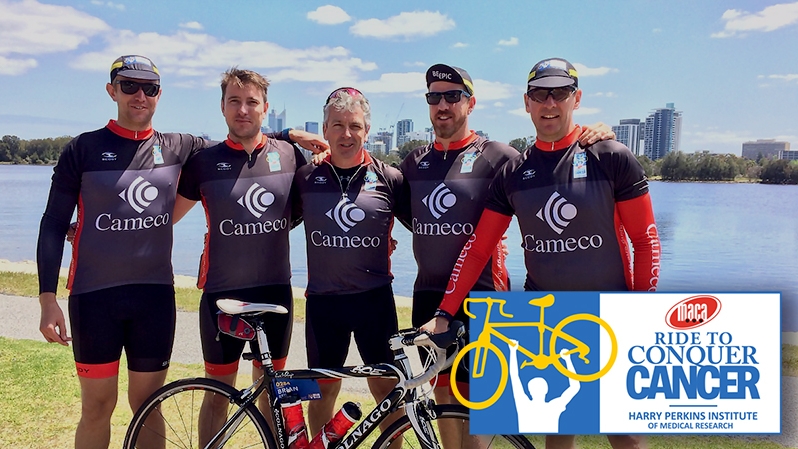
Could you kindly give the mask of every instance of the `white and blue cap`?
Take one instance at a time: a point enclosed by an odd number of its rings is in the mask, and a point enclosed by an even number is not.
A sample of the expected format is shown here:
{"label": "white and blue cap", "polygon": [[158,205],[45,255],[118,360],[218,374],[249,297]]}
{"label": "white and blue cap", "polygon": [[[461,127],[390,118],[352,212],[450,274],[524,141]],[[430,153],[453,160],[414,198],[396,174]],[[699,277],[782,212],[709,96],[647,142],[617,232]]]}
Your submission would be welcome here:
{"label": "white and blue cap", "polygon": [[534,65],[528,76],[527,83],[527,89],[536,88],[552,88],[572,86],[578,87],[578,75],[577,71],[573,65],[565,59],[557,58],[549,58],[541,61]]}
{"label": "white and blue cap", "polygon": [[159,81],[160,77],[158,69],[150,59],[139,55],[125,55],[118,58],[112,63],[110,74],[111,82],[113,82],[116,76],[120,74],[128,78],[155,81]]}

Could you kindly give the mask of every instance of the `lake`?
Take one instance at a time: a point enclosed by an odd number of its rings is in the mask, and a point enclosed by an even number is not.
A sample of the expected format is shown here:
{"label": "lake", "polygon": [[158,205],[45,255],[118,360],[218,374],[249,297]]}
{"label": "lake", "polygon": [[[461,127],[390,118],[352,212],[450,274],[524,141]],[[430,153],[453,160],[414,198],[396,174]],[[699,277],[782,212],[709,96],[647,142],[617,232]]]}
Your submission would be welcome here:
{"label": "lake", "polygon": [[[660,291],[712,290],[717,291],[781,291],[783,295],[782,330],[786,332],[798,332],[798,203],[798,186],[722,183],[676,183],[652,182],[650,188],[662,246]],[[52,167],[0,165],[0,259],[18,261],[35,259],[36,242],[40,218],[46,204]],[[196,276],[205,228],[205,217],[198,205],[176,226],[173,259],[175,273]],[[411,296],[416,264],[412,256],[410,233],[398,224],[394,229],[398,247],[392,258],[392,270],[395,276],[394,289],[398,295]],[[508,231],[508,263],[513,289],[521,289],[524,281],[524,269],[520,235],[515,221]],[[307,279],[304,239],[304,229],[300,227],[291,232],[293,281],[294,286],[305,286]],[[63,266],[68,265],[68,253],[63,260]]]}

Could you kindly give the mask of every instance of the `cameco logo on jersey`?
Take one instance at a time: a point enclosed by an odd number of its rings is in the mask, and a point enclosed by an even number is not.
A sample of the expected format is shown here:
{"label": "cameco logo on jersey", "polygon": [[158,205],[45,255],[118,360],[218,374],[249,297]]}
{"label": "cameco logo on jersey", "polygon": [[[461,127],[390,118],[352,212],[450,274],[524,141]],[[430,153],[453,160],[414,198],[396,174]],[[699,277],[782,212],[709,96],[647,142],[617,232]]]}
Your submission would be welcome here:
{"label": "cameco logo on jersey", "polygon": [[236,201],[237,203],[244,207],[253,215],[259,219],[274,202],[275,198],[274,194],[268,191],[257,183],[253,183],[244,195]]}
{"label": "cameco logo on jersey", "polygon": [[148,181],[144,180],[144,177],[138,176],[130,185],[128,188],[119,193],[120,198],[127,202],[134,210],[140,214],[158,197],[158,189]]}
{"label": "cameco logo on jersey", "polygon": [[550,228],[558,234],[562,233],[564,229],[577,215],[577,208],[566,200],[559,192],[555,191],[549,198],[544,206],[537,212],[536,216],[541,220],[548,224]]}
{"label": "cameco logo on jersey", "polygon": [[423,198],[422,202],[429,210],[432,215],[437,219],[438,219],[457,203],[457,199],[455,195],[444,183],[440,183],[431,193]]}
{"label": "cameco logo on jersey", "polygon": [[344,232],[348,232],[358,223],[365,219],[365,212],[356,205],[345,198],[342,198],[335,207],[329,210],[325,215],[336,223]]}
{"label": "cameco logo on jersey", "polygon": [[667,312],[665,320],[669,327],[679,330],[693,329],[702,326],[716,317],[721,309],[721,303],[719,299],[714,296],[708,295],[698,295],[687,298],[681,301],[675,305]]}

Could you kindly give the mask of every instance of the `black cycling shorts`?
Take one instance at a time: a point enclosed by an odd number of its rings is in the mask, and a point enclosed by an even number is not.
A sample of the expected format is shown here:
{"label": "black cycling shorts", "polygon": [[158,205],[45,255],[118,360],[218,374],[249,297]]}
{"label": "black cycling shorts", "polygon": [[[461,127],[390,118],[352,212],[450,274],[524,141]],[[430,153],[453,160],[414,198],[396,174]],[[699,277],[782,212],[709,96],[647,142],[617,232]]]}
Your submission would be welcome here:
{"label": "black cycling shorts", "polygon": [[223,375],[235,373],[238,368],[237,364],[243,351],[246,341],[219,332],[217,317],[219,310],[216,304],[216,300],[225,298],[232,299],[253,303],[266,303],[284,306],[288,310],[288,314],[267,313],[263,315],[264,321],[264,329],[266,333],[270,351],[273,359],[285,359],[288,354],[293,321],[293,292],[290,285],[270,285],[236,290],[208,293],[203,294],[200,302],[199,315],[201,340],[206,369],[211,374]]}
{"label": "black cycling shorts", "polygon": [[308,361],[309,368],[340,368],[344,365],[348,352],[352,333],[364,364],[393,363],[393,356],[388,339],[399,331],[392,287],[388,285],[360,293],[340,295],[308,295],[306,310],[306,337]]}
{"label": "black cycling shorts", "polygon": [[[444,295],[444,292],[430,291],[418,291],[413,293],[412,318],[412,325],[417,328],[427,323],[434,317],[434,313],[440,305]],[[457,382],[469,383],[469,377],[468,356],[463,358],[462,364],[457,371]],[[468,338],[469,322],[469,318],[465,313],[462,304],[460,308],[454,316],[454,319],[463,322],[466,330],[466,338]],[[441,371],[441,375],[447,374],[446,379],[448,379],[451,367]],[[454,353],[454,347],[447,348],[447,357]],[[427,352],[424,348],[418,348],[422,357],[426,356]],[[440,379],[439,384],[444,385],[449,385],[449,382],[444,379]]]}
{"label": "black cycling shorts", "polygon": [[69,311],[73,351],[79,375],[83,377],[101,378],[115,376],[118,372],[118,363],[124,347],[129,370],[140,372],[156,372],[168,368],[174,340],[176,315],[174,286],[170,285],[154,284],[131,284],[69,296]]}

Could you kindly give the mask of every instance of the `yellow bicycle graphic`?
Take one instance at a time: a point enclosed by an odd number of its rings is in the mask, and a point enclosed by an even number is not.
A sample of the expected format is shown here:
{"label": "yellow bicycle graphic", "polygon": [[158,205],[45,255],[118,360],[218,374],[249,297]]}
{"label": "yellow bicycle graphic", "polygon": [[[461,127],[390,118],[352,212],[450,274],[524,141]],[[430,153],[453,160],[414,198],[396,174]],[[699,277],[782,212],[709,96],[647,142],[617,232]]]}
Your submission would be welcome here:
{"label": "yellow bicycle graphic", "polygon": [[[472,351],[471,362],[471,378],[480,378],[484,376],[489,351],[498,356],[501,372],[500,381],[493,395],[483,401],[470,401],[461,394],[456,382],[451,382],[452,391],[456,398],[467,407],[478,410],[484,409],[495,403],[503,393],[508,379],[508,363],[503,353],[491,340],[491,335],[509,344],[511,340],[496,329],[503,327],[537,327],[539,334],[539,346],[537,355],[519,344],[518,350],[530,359],[521,363],[521,368],[532,365],[541,371],[553,364],[558,371],[567,377],[583,382],[593,381],[605,375],[613,365],[617,355],[617,342],[615,334],[608,324],[598,316],[587,313],[579,313],[564,318],[553,328],[546,325],[544,319],[544,310],[554,304],[555,299],[552,293],[529,301],[530,305],[540,307],[540,320],[535,322],[491,322],[491,312],[494,304],[498,305],[500,315],[511,319],[513,315],[503,311],[507,300],[490,298],[467,298],[464,305],[465,313],[474,320],[477,316],[469,311],[469,303],[487,303],[487,308],[484,326],[477,339],[464,347],[458,354],[453,363],[451,377],[455,380],[456,372],[464,356]],[[606,363],[594,372],[582,374],[572,372],[567,369],[556,349],[558,338],[574,346],[562,355],[576,353],[585,364],[589,364],[590,346],[562,330],[566,325],[579,321],[587,321],[595,323],[608,334],[611,344],[611,353]],[[548,355],[544,351],[544,336],[546,332],[551,332]]]}

